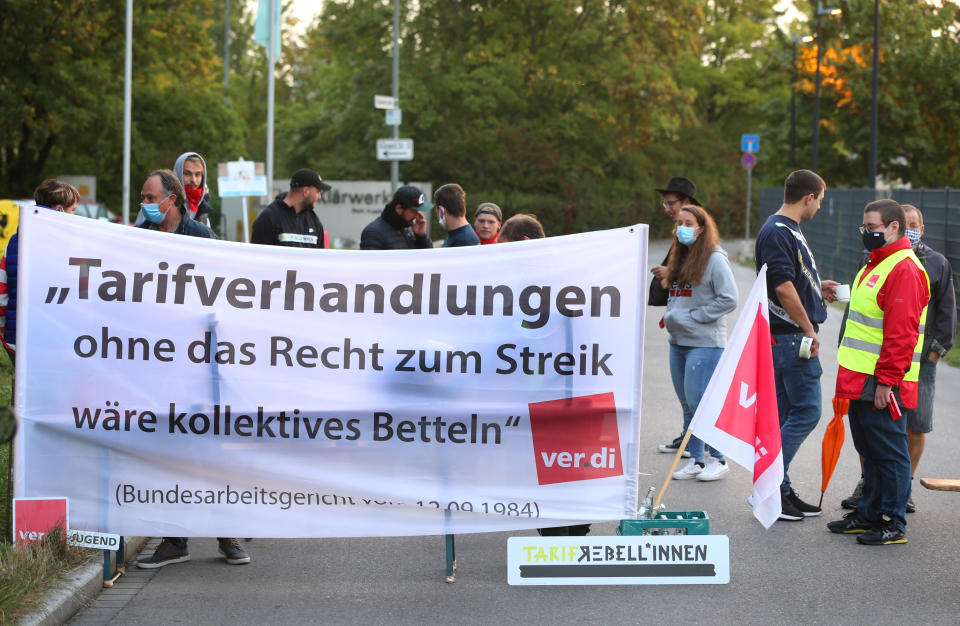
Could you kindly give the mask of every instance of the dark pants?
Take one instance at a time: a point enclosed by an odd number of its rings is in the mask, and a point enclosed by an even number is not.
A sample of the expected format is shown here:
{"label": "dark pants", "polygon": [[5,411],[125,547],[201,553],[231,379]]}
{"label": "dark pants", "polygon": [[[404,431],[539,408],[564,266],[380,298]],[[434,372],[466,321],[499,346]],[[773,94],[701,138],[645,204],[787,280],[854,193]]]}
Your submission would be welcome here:
{"label": "dark pants", "polygon": [[[176,547],[180,549],[186,549],[187,547],[188,537],[164,537],[163,539]],[[226,538],[218,538],[218,541],[224,539]]]}
{"label": "dark pants", "polygon": [[863,487],[857,510],[860,517],[867,521],[878,522],[884,514],[890,517],[901,531],[905,530],[906,502],[910,492],[911,478],[911,467],[906,430],[906,417],[893,421],[889,408],[875,409],[872,401],[851,400],[849,408],[850,427],[856,449],[863,458]]}
{"label": "dark pants", "polygon": [[590,529],[590,524],[580,524],[582,525],[563,526],[559,527],[543,528],[538,529],[539,534],[542,536],[583,536],[587,535]]}

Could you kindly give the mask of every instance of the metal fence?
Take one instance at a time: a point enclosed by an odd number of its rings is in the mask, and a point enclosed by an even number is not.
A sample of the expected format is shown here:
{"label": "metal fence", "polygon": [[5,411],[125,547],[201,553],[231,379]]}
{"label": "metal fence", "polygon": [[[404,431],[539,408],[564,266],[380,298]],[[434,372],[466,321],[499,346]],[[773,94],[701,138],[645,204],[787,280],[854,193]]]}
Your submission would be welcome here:
{"label": "metal fence", "polygon": [[[820,277],[847,283],[852,281],[860,267],[860,261],[865,253],[858,228],[862,223],[863,209],[866,204],[879,198],[892,198],[902,204],[910,204],[919,208],[922,214],[925,230],[923,241],[930,247],[946,256],[953,270],[954,288],[960,292],[960,190],[948,188],[942,189],[900,189],[884,190],[862,189],[827,189],[820,211],[814,219],[801,225],[805,236],[814,253]],[[759,216],[761,224],[781,207],[783,198],[783,188],[760,188]],[[960,295],[956,300],[960,306]]]}

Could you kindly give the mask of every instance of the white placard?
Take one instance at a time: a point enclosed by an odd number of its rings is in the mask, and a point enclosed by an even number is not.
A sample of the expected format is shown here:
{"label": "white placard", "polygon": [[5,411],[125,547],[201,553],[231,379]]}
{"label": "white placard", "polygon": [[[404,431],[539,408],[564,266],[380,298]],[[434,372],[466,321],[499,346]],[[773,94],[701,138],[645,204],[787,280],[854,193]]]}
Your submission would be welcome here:
{"label": "white placard", "polygon": [[95,532],[75,529],[70,529],[67,533],[67,538],[68,544],[72,546],[83,547],[106,550],[116,550],[119,548],[121,537],[116,534]]}
{"label": "white placard", "polygon": [[378,139],[376,148],[377,158],[381,161],[401,161],[413,160],[414,156],[414,143],[412,139]]}
{"label": "white placard", "polygon": [[484,247],[413,251],[306,250],[239,244],[102,224],[40,209],[22,218],[16,398],[21,421],[16,444],[15,487],[18,497],[61,492],[70,498],[72,526],[127,535],[279,537],[404,535],[533,528],[549,520],[614,520],[633,515],[637,504],[636,484],[647,229],[644,225],[594,233]]}
{"label": "white placard", "polygon": [[395,109],[397,106],[397,99],[390,96],[379,95],[375,95],[374,105],[376,109]]}
{"label": "white placard", "polygon": [[512,585],[655,585],[678,584],[728,584],[730,578],[728,537],[720,535],[643,536],[529,537],[509,537],[508,542],[508,582]]}

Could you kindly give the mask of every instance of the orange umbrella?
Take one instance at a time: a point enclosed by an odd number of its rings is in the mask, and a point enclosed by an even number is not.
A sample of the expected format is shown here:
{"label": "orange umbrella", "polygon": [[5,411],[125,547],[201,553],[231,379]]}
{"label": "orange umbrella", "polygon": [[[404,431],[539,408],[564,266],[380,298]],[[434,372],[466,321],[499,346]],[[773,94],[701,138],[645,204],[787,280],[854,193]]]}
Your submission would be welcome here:
{"label": "orange umbrella", "polygon": [[835,469],[845,437],[845,430],[843,420],[843,416],[848,413],[849,405],[849,399],[837,398],[833,398],[834,417],[828,425],[823,436],[821,461],[822,465],[822,479],[820,505],[822,507],[823,496]]}

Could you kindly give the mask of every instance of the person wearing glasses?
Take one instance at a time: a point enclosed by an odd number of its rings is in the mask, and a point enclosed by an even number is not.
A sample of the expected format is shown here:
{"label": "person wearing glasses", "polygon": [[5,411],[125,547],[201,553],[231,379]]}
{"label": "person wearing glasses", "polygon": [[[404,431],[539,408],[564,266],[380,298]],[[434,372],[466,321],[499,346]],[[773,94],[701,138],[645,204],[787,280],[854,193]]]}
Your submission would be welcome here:
{"label": "person wearing glasses", "polygon": [[838,369],[835,397],[849,399],[849,419],[852,438],[863,463],[863,488],[856,510],[827,525],[831,533],[858,534],[858,543],[869,545],[906,544],[905,516],[911,481],[911,461],[907,432],[908,419],[901,419],[904,409],[915,409],[918,404],[921,359],[931,291],[929,278],[906,233],[907,221],[903,207],[894,200],[884,199],[867,203],[860,230],[864,248],[870,252],[869,261],[858,273],[852,284],[848,314],[837,355]]}
{"label": "person wearing glasses", "polygon": [[[662,196],[662,207],[665,214],[672,224],[676,221],[677,215],[682,207],[687,205],[702,206],[696,198],[696,185],[692,180],[679,176],[671,177],[666,187],[656,189]],[[674,244],[670,248],[660,265],[654,267],[650,270],[653,275],[649,289],[648,298],[648,305],[655,306],[666,306],[668,302],[668,289],[662,286],[662,282],[667,276],[669,256]],[[680,435],[670,442],[658,446],[658,450],[663,453],[675,453],[683,439],[683,430]],[[684,458],[690,458],[690,452],[686,449],[683,453]]]}
{"label": "person wearing glasses", "polygon": [[835,290],[838,282],[820,279],[812,252],[800,228],[801,222],[813,219],[820,207],[827,187],[819,175],[809,170],[797,170],[788,175],[784,184],[784,199],[781,208],[768,218],[758,233],[755,244],[755,262],[758,272],[765,263],[771,331],[773,338],[772,348],[784,468],[784,477],[781,487],[781,520],[801,521],[806,517],[821,515],[821,508],[802,501],[793,487],[787,471],[800,446],[817,425],[821,415],[821,391],[820,380],[822,369],[818,356],[820,344],[817,332],[827,316],[825,301],[836,301]]}

